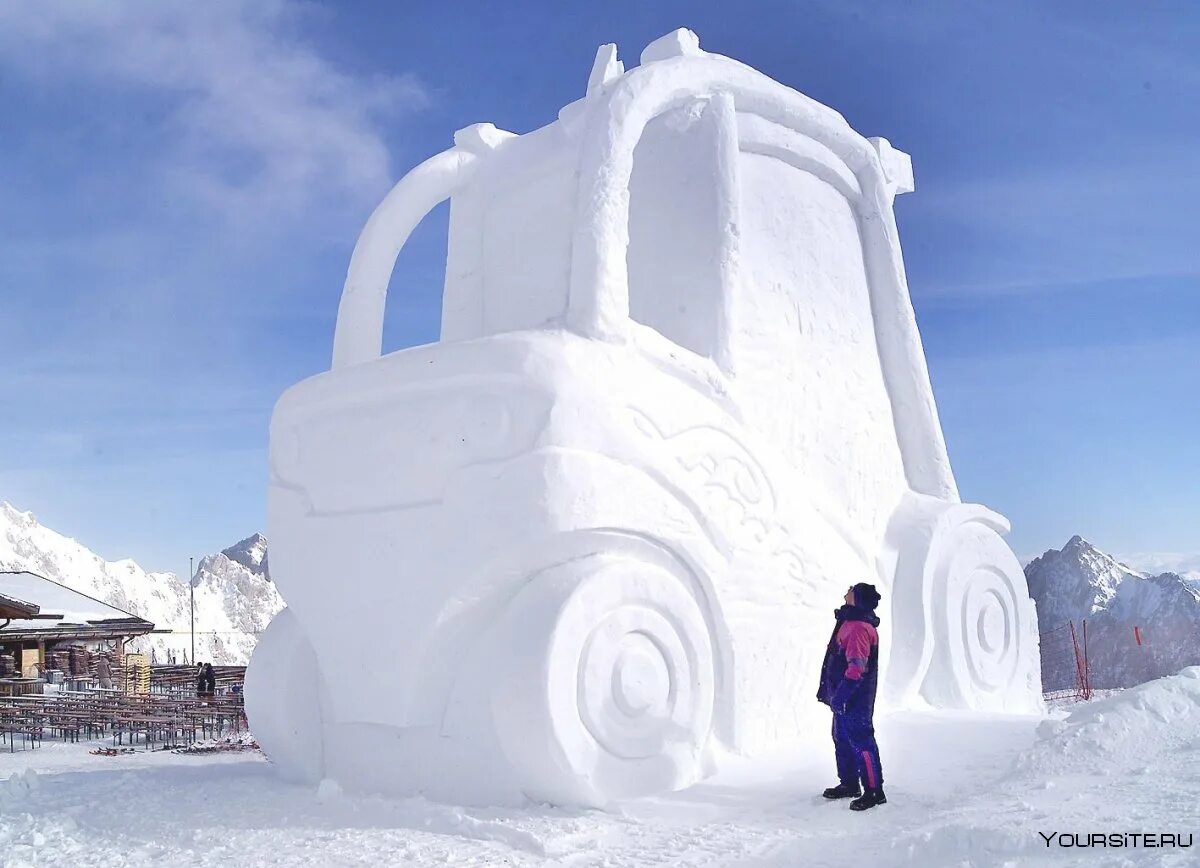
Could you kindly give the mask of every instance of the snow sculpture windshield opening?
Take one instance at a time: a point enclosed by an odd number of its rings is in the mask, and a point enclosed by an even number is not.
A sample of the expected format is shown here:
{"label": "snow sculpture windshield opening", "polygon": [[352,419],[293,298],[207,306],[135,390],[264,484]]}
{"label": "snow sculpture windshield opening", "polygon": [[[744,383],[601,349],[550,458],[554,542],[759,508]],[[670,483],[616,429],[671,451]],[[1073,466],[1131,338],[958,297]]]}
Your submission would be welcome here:
{"label": "snow sculpture windshield opening", "polygon": [[720,343],[725,286],[720,267],[722,249],[720,203],[728,193],[720,184],[718,107],[709,100],[696,99],[663,114],[649,123],[635,149],[629,196],[629,242],[627,258],[629,277],[629,315],[633,320],[651,328],[672,343],[712,360]]}

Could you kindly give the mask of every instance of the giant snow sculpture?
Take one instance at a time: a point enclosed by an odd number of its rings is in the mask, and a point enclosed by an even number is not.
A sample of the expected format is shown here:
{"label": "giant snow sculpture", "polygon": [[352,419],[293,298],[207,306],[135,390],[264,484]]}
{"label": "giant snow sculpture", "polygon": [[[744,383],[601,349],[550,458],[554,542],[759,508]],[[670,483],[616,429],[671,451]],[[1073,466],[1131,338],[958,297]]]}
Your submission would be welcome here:
{"label": "giant snow sculpture", "polygon": [[[910,160],[883,139],[863,139],[837,113],[735,61],[703,52],[689,30],[654,41],[627,73],[610,45],[599,49],[584,98],[561,109],[557,122],[520,137],[481,123],[455,134],[455,145],[405,175],[371,216],[355,248],[338,313],[332,369],[286,391],[271,421],[269,517],[273,574],[288,604],[261,638],[250,668],[246,700],[254,733],[282,771],[299,780],[334,779],[345,787],[488,803],[530,798],[585,804],[682,787],[710,772],[722,757],[807,739],[826,752],[827,713],[813,699],[831,612],[850,583],[874,581],[884,593],[882,702],[965,709],[1033,711],[1040,705],[1035,613],[1002,516],[958,499],[908,293],[891,201],[913,187]],[[452,203],[440,343],[380,355],[385,296],[397,253],[421,217],[446,198]]]}

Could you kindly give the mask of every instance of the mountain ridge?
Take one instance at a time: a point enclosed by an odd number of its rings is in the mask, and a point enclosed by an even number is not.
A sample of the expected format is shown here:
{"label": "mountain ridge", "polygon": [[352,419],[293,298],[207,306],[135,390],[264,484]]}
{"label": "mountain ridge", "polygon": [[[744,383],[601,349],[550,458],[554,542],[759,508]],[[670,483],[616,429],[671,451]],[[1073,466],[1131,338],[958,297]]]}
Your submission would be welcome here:
{"label": "mountain ridge", "polygon": [[[1050,549],[1024,567],[1029,591],[1037,606],[1041,641],[1043,686],[1046,691],[1070,688],[1076,679],[1073,643],[1081,643],[1083,621],[1088,623],[1087,657],[1093,687],[1128,687],[1200,663],[1200,582],[1170,571],[1153,575],[1134,569],[1075,534],[1061,550]],[[1067,630],[1074,624],[1076,636],[1071,639]]]}
{"label": "mountain ridge", "polygon": [[128,650],[148,653],[158,662],[191,660],[190,598],[195,591],[195,653],[198,660],[226,664],[246,664],[261,631],[284,604],[268,574],[267,539],[257,532],[224,550],[201,558],[189,589],[188,580],[170,572],[149,572],[128,557],[108,562],[81,543],[40,524],[31,512],[22,511],[7,502],[0,500],[0,570],[30,571],[143,618],[173,632],[140,637],[130,642]]}

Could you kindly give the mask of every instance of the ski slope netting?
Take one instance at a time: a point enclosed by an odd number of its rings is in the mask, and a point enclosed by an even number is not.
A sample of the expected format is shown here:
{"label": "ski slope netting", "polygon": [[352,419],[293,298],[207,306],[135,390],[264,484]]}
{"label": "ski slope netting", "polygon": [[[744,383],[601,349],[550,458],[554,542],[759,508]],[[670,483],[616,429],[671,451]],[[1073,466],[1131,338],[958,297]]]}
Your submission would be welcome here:
{"label": "ski slope netting", "polygon": [[1095,693],[1130,687],[1175,673],[1186,667],[1200,665],[1200,653],[1197,649],[1194,625],[1161,623],[1146,628],[1135,624],[1088,620],[1064,623],[1041,632],[1039,638],[1042,687],[1047,699],[1090,698]]}

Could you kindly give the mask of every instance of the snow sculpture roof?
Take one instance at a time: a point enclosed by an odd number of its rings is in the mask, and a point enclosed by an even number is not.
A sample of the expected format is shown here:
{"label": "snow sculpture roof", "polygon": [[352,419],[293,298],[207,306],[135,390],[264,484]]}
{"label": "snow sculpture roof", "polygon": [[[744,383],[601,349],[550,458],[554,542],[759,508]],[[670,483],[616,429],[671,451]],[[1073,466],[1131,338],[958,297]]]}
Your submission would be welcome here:
{"label": "snow sculpture roof", "polygon": [[[379,357],[387,286],[398,252],[422,217],[438,203],[465,189],[489,160],[504,159],[516,141],[546,140],[545,150],[562,147],[560,136],[569,137],[568,149],[578,149],[578,206],[569,254],[569,302],[563,324],[582,335],[612,341],[628,341],[631,332],[628,264],[630,205],[629,189],[634,152],[648,124],[673,107],[698,99],[734,99],[739,115],[753,116],[801,134],[803,155],[793,157],[853,199],[862,215],[863,251],[867,261],[877,340],[909,484],[916,492],[958,500],[907,285],[891,204],[894,195],[914,189],[911,160],[883,138],[864,139],[837,112],[737,61],[703,51],[695,34],[683,28],[652,42],[642,54],[642,65],[626,72],[611,44],[599,47],[584,98],[561,109],[557,123],[521,137],[488,124],[478,124],[456,133],[454,147],[426,161],[403,177],[371,216],[355,248],[340,304],[333,356],[333,369]],[[444,317],[443,340],[458,329],[450,317]],[[715,347],[714,359],[728,363],[728,349]],[[517,172],[529,161],[524,153],[509,166]]]}

